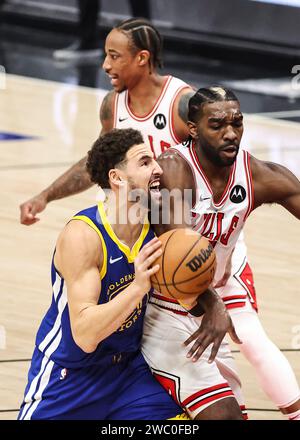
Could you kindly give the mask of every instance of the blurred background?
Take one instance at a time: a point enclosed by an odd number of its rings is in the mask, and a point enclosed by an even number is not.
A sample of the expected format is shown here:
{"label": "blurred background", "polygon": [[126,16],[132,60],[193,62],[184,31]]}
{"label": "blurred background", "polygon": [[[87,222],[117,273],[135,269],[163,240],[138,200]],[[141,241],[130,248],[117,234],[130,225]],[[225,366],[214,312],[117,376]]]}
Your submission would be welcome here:
{"label": "blurred background", "polygon": [[[103,49],[103,42],[107,33],[117,21],[131,17],[133,11],[144,12],[158,28],[164,37],[165,57],[165,70],[196,86],[222,82],[239,91],[243,109],[248,112],[269,112],[293,110],[297,108],[296,100],[300,95],[300,85],[297,89],[297,78],[291,83],[292,78],[298,73],[297,66],[300,62],[299,32],[300,18],[300,0],[275,0],[271,1],[243,0],[167,0],[154,0],[135,2],[116,0],[86,0],[90,8],[97,3],[97,46]],[[91,58],[83,63],[65,62],[61,58],[58,63],[54,52],[73,43],[78,34],[79,12],[78,8],[79,2],[75,0],[0,0],[2,14],[0,62],[5,68],[7,73],[17,74],[93,87],[110,88],[106,75],[99,69],[100,57]],[[293,113],[279,116],[295,118]]]}

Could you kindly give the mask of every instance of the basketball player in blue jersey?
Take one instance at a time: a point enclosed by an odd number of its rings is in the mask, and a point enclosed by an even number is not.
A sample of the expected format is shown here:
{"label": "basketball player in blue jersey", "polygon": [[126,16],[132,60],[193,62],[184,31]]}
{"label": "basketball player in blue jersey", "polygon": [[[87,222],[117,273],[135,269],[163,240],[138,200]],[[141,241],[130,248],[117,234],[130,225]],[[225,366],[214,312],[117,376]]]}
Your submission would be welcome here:
{"label": "basketball player in blue jersey", "polygon": [[[72,218],[59,236],[53,258],[51,274],[53,291],[52,303],[41,324],[36,337],[36,346],[31,363],[25,395],[18,419],[95,419],[99,420],[130,419],[167,419],[183,412],[153,377],[140,351],[140,346],[145,308],[150,287],[150,276],[158,270],[158,266],[150,267],[161,251],[161,244],[149,227],[147,205],[144,209],[145,216],[144,223],[131,224],[128,213],[132,203],[120,199],[120,191],[127,182],[127,191],[136,188],[156,191],[161,171],[150,150],[144,143],[140,133],[129,128],[123,132],[115,131],[96,141],[89,155],[88,165],[92,180],[104,188],[111,187],[112,192],[104,203],[82,211]],[[121,224],[119,214],[126,217]],[[113,214],[116,214],[116,223],[112,222]]]}
{"label": "basketball player in blue jersey", "polygon": [[[180,189],[177,194],[183,194],[188,188],[194,194],[191,209],[193,229],[210,239],[214,246],[217,258],[216,282],[221,277],[246,220],[253,210],[266,203],[278,203],[300,220],[300,181],[286,168],[278,164],[258,160],[247,152],[239,148],[243,132],[243,117],[238,99],[233,92],[222,87],[211,87],[198,90],[189,102],[189,118],[190,140],[164,153],[157,161],[163,169],[160,185],[170,191]],[[267,336],[251,303],[250,298],[246,298],[245,304],[229,311],[238,335],[242,341],[238,348],[255,368],[263,389],[289,420],[300,420],[300,390],[295,376],[286,358]],[[186,368],[178,371],[183,353],[175,352],[173,346],[168,343],[169,356],[165,349],[163,358],[157,347],[153,348],[156,340],[162,337],[164,327],[170,328],[175,340],[184,342],[185,336],[191,329],[191,324],[187,319],[164,311],[168,301],[159,299],[148,305],[143,338],[143,351],[149,364],[155,369],[159,358],[160,369],[165,371],[169,379],[181,375],[181,389],[191,385],[191,378],[197,375],[198,367],[191,364],[187,375]],[[179,226],[172,222],[174,214],[172,206],[167,208],[171,218],[171,225],[155,225],[157,235]],[[236,290],[226,284],[222,289],[217,289],[221,296],[233,295]],[[200,408],[205,396],[202,392],[200,396],[194,396],[194,403],[189,398],[188,403]],[[180,196],[176,205],[176,213],[180,208]],[[201,346],[199,354],[203,359],[203,351]],[[188,344],[193,340],[193,335],[187,342]],[[158,316],[157,307],[161,308]],[[153,326],[153,315],[156,319]]]}

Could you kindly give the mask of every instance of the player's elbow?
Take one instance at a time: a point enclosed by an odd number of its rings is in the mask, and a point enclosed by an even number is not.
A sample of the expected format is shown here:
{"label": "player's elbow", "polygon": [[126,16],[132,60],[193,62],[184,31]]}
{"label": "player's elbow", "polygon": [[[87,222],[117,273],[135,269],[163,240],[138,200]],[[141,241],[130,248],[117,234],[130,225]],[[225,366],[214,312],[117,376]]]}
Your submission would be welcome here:
{"label": "player's elbow", "polygon": [[77,337],[73,336],[75,342],[78,347],[84,352],[88,354],[92,353],[96,350],[97,346],[98,345],[94,343],[86,338],[81,337]]}
{"label": "player's elbow", "polygon": [[72,334],[75,344],[84,352],[88,354],[88,353],[92,353],[96,350],[97,346],[97,344],[94,340],[93,336],[90,332],[89,329],[83,328],[77,322],[77,326],[76,324],[72,326]]}
{"label": "player's elbow", "polygon": [[94,352],[96,348],[94,345],[81,344],[83,345],[80,347],[82,351],[84,351],[86,354],[90,354]]}

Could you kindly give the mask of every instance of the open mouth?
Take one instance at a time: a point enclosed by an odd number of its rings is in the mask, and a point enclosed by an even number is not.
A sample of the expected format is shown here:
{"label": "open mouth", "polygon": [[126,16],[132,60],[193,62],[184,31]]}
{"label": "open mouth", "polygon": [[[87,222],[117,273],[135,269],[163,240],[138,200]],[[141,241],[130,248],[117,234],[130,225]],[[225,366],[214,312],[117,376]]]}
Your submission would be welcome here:
{"label": "open mouth", "polygon": [[149,186],[149,190],[154,193],[160,193],[160,182],[159,180],[155,180],[155,181],[150,182]]}
{"label": "open mouth", "polygon": [[108,75],[110,80],[111,85],[113,86],[117,84],[118,80],[118,76],[116,75]]}

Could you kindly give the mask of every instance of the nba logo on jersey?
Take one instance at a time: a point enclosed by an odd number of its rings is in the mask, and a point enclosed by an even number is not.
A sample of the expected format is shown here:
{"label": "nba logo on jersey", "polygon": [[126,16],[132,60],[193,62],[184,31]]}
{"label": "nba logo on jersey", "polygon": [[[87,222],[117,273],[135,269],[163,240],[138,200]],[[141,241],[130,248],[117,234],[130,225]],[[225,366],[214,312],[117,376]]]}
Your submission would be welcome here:
{"label": "nba logo on jersey", "polygon": [[65,368],[64,367],[61,371],[60,376],[60,380],[64,380],[66,378],[67,374],[67,369]]}

